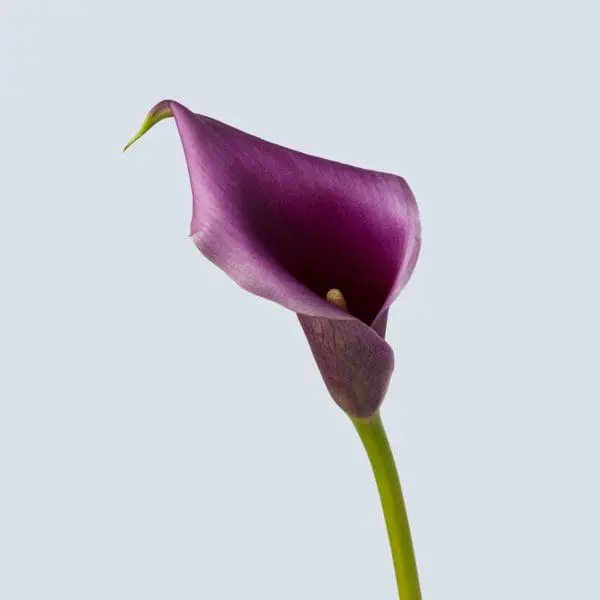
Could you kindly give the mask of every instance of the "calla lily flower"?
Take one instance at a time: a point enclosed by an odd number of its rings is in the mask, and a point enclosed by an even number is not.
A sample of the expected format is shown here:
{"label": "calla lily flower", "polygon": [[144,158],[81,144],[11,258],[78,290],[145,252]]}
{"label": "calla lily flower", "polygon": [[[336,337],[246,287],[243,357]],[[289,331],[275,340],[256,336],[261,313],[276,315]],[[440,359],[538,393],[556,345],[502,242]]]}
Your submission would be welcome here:
{"label": "calla lily flower", "polygon": [[296,313],[325,383],[334,401],[352,417],[368,418],[375,414],[383,401],[394,366],[394,353],[385,339],[388,310],[408,280],[414,268],[420,248],[420,223],[415,198],[403,177],[362,169],[305,154],[260,139],[206,116],[195,114],[179,103],[167,99],[154,106],[140,130],[127,147],[163,118],[174,117],[179,133],[188,167],[193,197],[191,238],[199,250],[245,290],[270,300]]}

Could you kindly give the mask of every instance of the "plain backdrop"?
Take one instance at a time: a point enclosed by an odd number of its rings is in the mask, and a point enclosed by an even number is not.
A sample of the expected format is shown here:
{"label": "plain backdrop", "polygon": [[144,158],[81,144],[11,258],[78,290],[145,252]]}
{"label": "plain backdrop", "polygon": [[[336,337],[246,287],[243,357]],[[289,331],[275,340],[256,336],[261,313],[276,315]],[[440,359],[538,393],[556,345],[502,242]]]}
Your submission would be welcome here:
{"label": "plain backdrop", "polygon": [[318,155],[405,176],[421,204],[424,248],[413,278],[392,310],[388,334],[398,365],[382,412],[403,479],[425,600],[600,599],[599,383],[599,157],[598,5],[591,1],[320,1],[106,2],[4,0],[0,9],[0,596],[1,600],[390,599],[396,595],[390,555],[372,475],[355,431],[328,396],[294,314],[244,292],[201,256],[187,236],[192,199],[181,147],[173,121],[161,123],[124,156],[120,151],[154,103],[166,97],[275,142]]}

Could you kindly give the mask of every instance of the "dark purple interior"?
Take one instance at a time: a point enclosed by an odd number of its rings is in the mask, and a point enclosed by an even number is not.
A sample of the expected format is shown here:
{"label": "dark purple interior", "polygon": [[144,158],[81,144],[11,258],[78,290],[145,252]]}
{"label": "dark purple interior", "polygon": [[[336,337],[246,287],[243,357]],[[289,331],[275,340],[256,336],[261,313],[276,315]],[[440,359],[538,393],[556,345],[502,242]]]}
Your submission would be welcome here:
{"label": "dark purple interior", "polygon": [[397,274],[403,243],[403,231],[391,224],[377,225],[347,199],[334,196],[327,190],[316,192],[280,192],[260,186],[244,186],[244,200],[241,204],[242,218],[269,255],[306,286],[323,298],[331,288],[338,288],[345,298],[351,314],[367,324],[371,324],[388,296]]}

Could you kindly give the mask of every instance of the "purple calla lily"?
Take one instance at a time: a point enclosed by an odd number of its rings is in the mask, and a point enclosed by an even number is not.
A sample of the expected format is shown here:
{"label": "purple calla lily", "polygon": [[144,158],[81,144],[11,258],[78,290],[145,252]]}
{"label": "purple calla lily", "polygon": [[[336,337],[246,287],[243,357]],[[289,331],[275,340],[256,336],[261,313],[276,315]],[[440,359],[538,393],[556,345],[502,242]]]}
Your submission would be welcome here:
{"label": "purple calla lily", "polygon": [[[173,116],[178,127],[188,167],[193,195],[192,239],[200,251],[247,291],[276,302],[297,314],[329,392],[340,407],[354,417],[367,418],[373,415],[383,401],[394,366],[393,350],[384,339],[388,309],[410,277],[418,256],[420,244],[420,224],[416,202],[406,182],[401,177],[354,167],[300,153],[263,140],[205,116],[195,114],[175,101],[163,101],[153,108],[134,141],[158,121]],[[339,290],[340,302],[327,297],[329,292]]]}

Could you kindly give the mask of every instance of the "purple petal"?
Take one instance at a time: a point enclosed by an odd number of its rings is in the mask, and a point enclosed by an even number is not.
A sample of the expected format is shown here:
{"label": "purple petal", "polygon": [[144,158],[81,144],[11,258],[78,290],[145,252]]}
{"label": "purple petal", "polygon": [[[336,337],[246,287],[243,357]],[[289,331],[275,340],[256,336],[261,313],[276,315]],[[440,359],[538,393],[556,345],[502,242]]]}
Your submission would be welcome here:
{"label": "purple petal", "polygon": [[330,394],[335,401],[345,412],[357,417],[368,418],[377,410],[384,398],[394,366],[393,351],[387,342],[374,330],[358,320],[339,320],[302,315],[298,315],[312,352]]}
{"label": "purple petal", "polygon": [[[155,121],[173,114],[183,143],[193,194],[192,239],[201,252],[244,288],[298,313],[312,350],[330,392],[343,409],[358,416],[371,415],[383,399],[393,367],[393,351],[383,339],[389,306],[409,279],[419,253],[420,229],[417,207],[407,183],[399,176],[365,170],[300,153],[271,143],[204,116],[196,115],[175,101],[163,101],[150,112]],[[331,288],[341,289],[348,305],[348,313],[324,300]]]}

